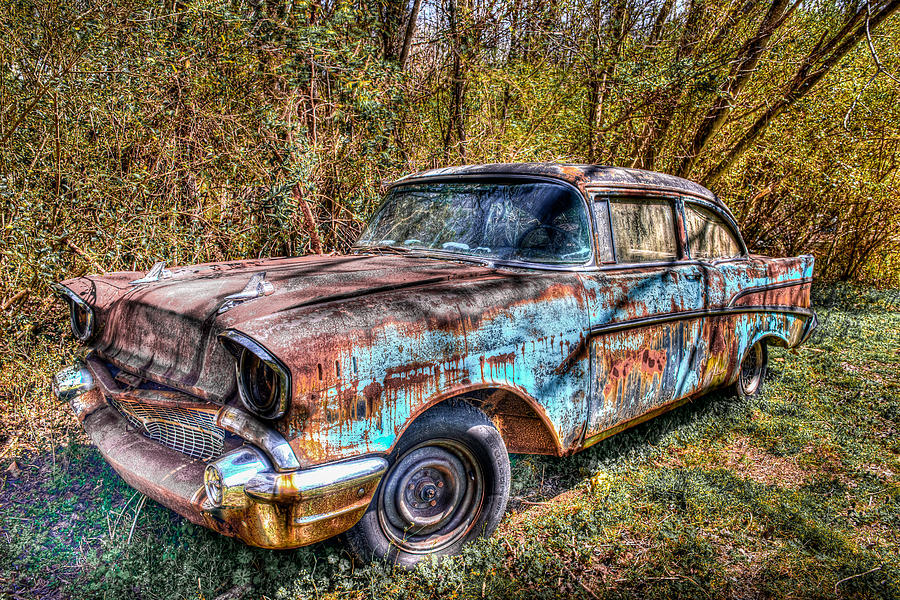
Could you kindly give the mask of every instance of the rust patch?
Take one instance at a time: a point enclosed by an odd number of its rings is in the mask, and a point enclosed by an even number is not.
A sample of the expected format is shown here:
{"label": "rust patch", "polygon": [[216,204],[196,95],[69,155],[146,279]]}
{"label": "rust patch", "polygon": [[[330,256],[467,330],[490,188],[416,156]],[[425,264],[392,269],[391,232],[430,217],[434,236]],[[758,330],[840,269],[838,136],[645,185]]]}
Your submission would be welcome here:
{"label": "rust patch", "polygon": [[661,377],[666,365],[667,353],[660,350],[653,350],[649,348],[644,348],[640,350],[625,350],[623,355],[610,361],[608,371],[610,377],[605,386],[603,393],[607,398],[611,398],[613,394],[622,383],[622,379],[627,379],[633,372],[637,371],[641,380],[652,379],[656,377]]}

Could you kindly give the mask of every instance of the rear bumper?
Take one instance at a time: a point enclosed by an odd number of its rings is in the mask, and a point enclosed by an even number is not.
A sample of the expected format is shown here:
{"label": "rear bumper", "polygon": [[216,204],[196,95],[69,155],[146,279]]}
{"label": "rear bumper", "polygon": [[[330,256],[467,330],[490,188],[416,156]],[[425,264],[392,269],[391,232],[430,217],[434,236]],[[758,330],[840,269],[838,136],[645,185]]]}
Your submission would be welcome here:
{"label": "rear bumper", "polygon": [[59,398],[69,401],[84,428],[105,459],[130,486],[197,524],[240,539],[251,545],[267,548],[292,548],[321,541],[349,529],[362,517],[387,466],[387,460],[378,456],[368,456],[348,461],[289,471],[278,471],[263,448],[245,444],[209,462],[180,453],[146,437],[136,430],[108,402],[94,372],[81,365],[58,373],[52,387]]}

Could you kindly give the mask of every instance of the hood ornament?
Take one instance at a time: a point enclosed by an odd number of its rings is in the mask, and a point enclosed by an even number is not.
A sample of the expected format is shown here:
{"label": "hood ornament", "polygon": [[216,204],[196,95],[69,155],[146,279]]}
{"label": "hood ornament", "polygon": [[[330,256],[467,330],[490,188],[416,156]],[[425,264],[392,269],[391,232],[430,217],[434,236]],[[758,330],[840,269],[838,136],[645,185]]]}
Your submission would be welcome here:
{"label": "hood ornament", "polygon": [[261,272],[252,276],[250,280],[241,292],[226,296],[222,304],[217,311],[217,314],[221,314],[244,302],[272,294],[274,290],[273,284],[265,280],[266,272]]}
{"label": "hood ornament", "polygon": [[166,261],[161,261],[154,264],[144,277],[131,281],[130,284],[134,285],[157,282],[163,279],[167,279],[172,277],[172,272],[166,268]]}

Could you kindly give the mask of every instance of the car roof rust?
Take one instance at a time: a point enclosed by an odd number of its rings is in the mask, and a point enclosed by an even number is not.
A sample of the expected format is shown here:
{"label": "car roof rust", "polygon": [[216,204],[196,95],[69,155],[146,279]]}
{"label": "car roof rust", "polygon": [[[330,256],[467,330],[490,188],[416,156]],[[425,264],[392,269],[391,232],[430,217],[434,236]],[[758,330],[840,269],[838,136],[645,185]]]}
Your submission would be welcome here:
{"label": "car roof rust", "polygon": [[660,191],[691,195],[707,201],[727,211],[727,207],[710,190],[695,182],[676,176],[657,172],[638,169],[587,164],[549,163],[495,163],[473,165],[455,166],[428,170],[406,176],[391,183],[391,187],[405,183],[418,182],[429,179],[441,179],[468,176],[489,176],[526,175],[555,178],[570,183],[583,190],[587,188],[595,188],[638,191]]}

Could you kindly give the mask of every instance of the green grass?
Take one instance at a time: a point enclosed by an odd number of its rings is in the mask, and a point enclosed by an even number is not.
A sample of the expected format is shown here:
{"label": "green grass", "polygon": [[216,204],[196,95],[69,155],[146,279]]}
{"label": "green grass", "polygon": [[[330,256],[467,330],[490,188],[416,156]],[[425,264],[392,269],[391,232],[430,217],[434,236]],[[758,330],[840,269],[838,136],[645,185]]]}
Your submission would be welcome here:
{"label": "green grass", "polygon": [[382,564],[360,565],[346,552],[339,539],[294,551],[273,552],[250,548],[189,523],[149,500],[145,503],[114,474],[37,382],[66,360],[71,348],[58,340],[56,329],[30,328],[20,361],[34,363],[34,377],[14,378],[6,363],[1,400],[13,429],[3,432],[6,439],[20,438],[32,448],[16,450],[20,476],[0,475],[0,596],[96,598],[214,598],[226,592],[245,598],[534,598],[576,597],[591,598],[833,598],[900,598],[900,298],[899,294],[846,287],[817,290],[816,305],[822,325],[808,344],[795,352],[772,348],[766,390],[760,398],[745,403],[724,391],[716,392],[566,459],[514,456],[512,507],[496,535],[468,546],[462,556],[402,573]]}

